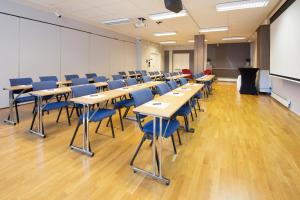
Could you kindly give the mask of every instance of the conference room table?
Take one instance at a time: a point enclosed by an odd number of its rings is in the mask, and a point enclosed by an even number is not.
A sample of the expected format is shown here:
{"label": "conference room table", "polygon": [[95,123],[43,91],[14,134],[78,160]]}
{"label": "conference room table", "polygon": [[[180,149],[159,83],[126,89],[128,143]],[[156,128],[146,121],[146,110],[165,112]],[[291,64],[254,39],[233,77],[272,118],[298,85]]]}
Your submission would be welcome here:
{"label": "conference room table", "polygon": [[[213,81],[215,77],[215,75],[205,75],[201,77],[196,79],[195,81],[198,83],[203,83],[205,85],[204,88],[204,93],[207,95],[205,95],[207,98],[209,93],[210,95],[210,91],[208,87],[209,87],[208,84],[205,83],[212,82],[213,82]],[[211,85],[211,90],[212,88],[212,83]]]}
{"label": "conference room table", "polygon": [[186,74],[182,74],[180,75],[173,76],[167,77],[166,76],[166,80],[178,80],[180,78],[184,78],[189,76],[191,75]]}
{"label": "conference room table", "polygon": [[[29,94],[36,97],[37,101],[37,119],[38,121],[37,126],[37,130],[30,130],[31,133],[39,136],[43,138],[46,136],[42,129],[43,117],[43,111],[42,113],[43,107],[43,97],[48,96],[55,96],[60,95],[67,94],[72,92],[71,87],[57,87],[59,88],[45,90],[33,91],[29,92]],[[94,85],[95,85],[96,88],[100,88],[104,87],[108,85],[107,82],[98,82],[96,83],[90,83]]]}
{"label": "conference room table", "polygon": [[[17,98],[26,93],[32,90],[32,85],[19,85],[17,86],[6,87],[2,89],[5,90],[9,92],[9,117],[3,121],[5,122],[3,123],[14,125],[16,125],[16,122],[14,108],[14,104]],[[59,87],[64,85],[68,85],[71,84],[71,81],[58,81],[57,84]],[[15,91],[19,91],[16,97],[14,95]]]}
{"label": "conference room table", "polygon": [[135,91],[146,88],[152,88],[164,82],[158,81],[152,81],[150,82],[134,85],[106,91],[95,94],[79,97],[75,98],[71,98],[70,101],[77,104],[81,104],[83,107],[83,136],[82,147],[77,146],[73,144],[69,145],[71,149],[79,152],[89,156],[93,156],[94,154],[91,149],[90,145],[89,134],[89,119],[91,118],[88,114],[90,111],[90,107],[96,104],[97,104],[126,95],[127,95],[132,92]]}
{"label": "conference room table", "polygon": [[[163,144],[162,121],[164,119],[169,119],[185,104],[190,101],[195,94],[201,90],[204,86],[203,84],[189,83],[171,91],[153,100],[135,108],[133,111],[140,114],[153,117],[153,128],[152,161],[152,172],[140,168],[134,165],[132,167],[134,172],[139,172],[151,177],[156,180],[157,180],[169,186],[171,180],[163,176],[163,167],[162,152]],[[157,118],[160,127],[158,140],[159,140],[158,152],[159,156],[158,160],[159,160],[159,171],[157,174],[156,157],[156,134],[157,136],[156,128]]]}

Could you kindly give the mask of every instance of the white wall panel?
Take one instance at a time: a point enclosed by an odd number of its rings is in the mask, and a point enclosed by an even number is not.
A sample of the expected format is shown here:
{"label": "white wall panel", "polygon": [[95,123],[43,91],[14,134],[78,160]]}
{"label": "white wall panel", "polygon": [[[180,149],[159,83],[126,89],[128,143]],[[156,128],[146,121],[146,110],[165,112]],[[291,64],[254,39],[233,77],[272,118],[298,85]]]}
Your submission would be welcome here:
{"label": "white wall panel", "polygon": [[110,75],[116,74],[120,71],[124,71],[124,56],[125,58],[123,51],[123,42],[114,40],[111,40],[111,44],[110,59]]}
{"label": "white wall panel", "polygon": [[59,27],[37,22],[24,19],[20,19],[20,77],[32,77],[35,81],[39,81],[39,76],[52,75],[56,75],[59,79],[60,73],[60,42]]}
{"label": "white wall panel", "polygon": [[82,77],[85,77],[85,75],[88,71],[89,65],[89,34],[69,29],[62,28],[61,31],[61,73],[62,79],[64,79],[64,75],[69,74],[77,74]]}
{"label": "white wall panel", "polygon": [[136,48],[135,44],[124,42],[124,47],[125,63],[125,67],[126,71],[133,70],[137,70],[135,69],[136,67]]}
{"label": "white wall panel", "polygon": [[9,78],[18,78],[18,45],[19,41],[18,36],[19,18],[8,16],[0,14],[0,27],[2,27],[0,33],[0,70],[1,68],[0,77],[0,108],[8,106],[8,92],[1,89],[4,87],[9,86]]}
{"label": "white wall panel", "polygon": [[110,75],[110,47],[111,39],[109,39],[101,37],[94,35],[90,35],[90,63],[89,72],[94,72],[98,74],[96,75],[104,75],[107,77],[111,76]]}

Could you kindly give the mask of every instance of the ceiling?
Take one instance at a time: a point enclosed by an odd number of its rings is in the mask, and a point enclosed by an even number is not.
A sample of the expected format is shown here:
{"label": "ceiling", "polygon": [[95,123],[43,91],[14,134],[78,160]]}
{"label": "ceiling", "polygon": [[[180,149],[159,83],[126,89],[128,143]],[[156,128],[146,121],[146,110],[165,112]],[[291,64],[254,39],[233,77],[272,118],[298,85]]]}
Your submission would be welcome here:
{"label": "ceiling", "polygon": [[[189,12],[189,16],[165,20],[159,25],[149,19],[149,15],[168,11],[164,7],[164,0],[15,0],[19,2],[34,6],[39,6],[50,11],[58,11],[64,16],[86,22],[93,25],[118,32],[130,36],[155,42],[171,40],[177,41],[177,44],[188,45],[187,41],[193,39],[194,35],[199,34],[199,28],[215,27],[224,26],[229,26],[229,31],[226,32],[210,33],[205,34],[208,43],[222,43],[222,37],[241,36],[247,37],[247,41],[253,34],[258,27],[282,0],[270,0],[268,6],[263,8],[248,9],[224,12],[217,12],[215,8],[216,4],[233,1],[234,0],[182,0],[185,9]],[[132,18],[132,23],[120,25],[109,26],[101,23],[104,20],[113,19],[127,17]],[[147,27],[138,29],[134,26],[136,18],[141,17],[146,18]],[[166,31],[174,31],[178,34],[174,36],[156,37],[152,36],[154,32],[164,32]]]}

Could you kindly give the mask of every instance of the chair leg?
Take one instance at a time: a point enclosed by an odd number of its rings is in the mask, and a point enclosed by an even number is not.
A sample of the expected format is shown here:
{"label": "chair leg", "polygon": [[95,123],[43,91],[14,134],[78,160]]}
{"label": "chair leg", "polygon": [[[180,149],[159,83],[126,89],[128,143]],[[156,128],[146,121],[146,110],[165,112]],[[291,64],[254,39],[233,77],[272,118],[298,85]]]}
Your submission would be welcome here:
{"label": "chair leg", "polygon": [[112,135],[113,138],[115,138],[114,127],[113,128],[112,115],[109,119],[111,127]]}
{"label": "chair leg", "polygon": [[60,108],[58,116],[56,121],[58,124],[59,120],[62,110],[62,108]]}
{"label": "chair leg", "polygon": [[76,128],[71,140],[71,141],[69,146],[72,146],[77,133],[79,128],[81,125],[80,121],[79,121]]}
{"label": "chair leg", "polygon": [[33,118],[30,128],[31,131],[33,128],[33,127],[37,114],[37,112],[34,112],[34,114]]}
{"label": "chair leg", "polygon": [[155,146],[155,153],[156,161],[157,165],[158,173],[160,172],[159,162],[158,151],[157,153],[157,149]]}
{"label": "chair leg", "polygon": [[15,103],[15,109],[16,113],[17,123],[19,123],[19,116],[17,103]]}
{"label": "chair leg", "polygon": [[177,154],[176,145],[175,144],[174,137],[175,136],[171,135],[172,142],[174,151],[174,154]]}
{"label": "chair leg", "polygon": [[199,117],[197,115],[196,108],[195,106],[194,109],[194,110],[196,118]]}
{"label": "chair leg", "polygon": [[185,128],[185,129],[188,133],[189,127],[188,120],[187,116],[184,116]]}
{"label": "chair leg", "polygon": [[126,118],[128,113],[130,109],[130,107],[127,107],[123,116],[123,120],[124,119]]}
{"label": "chair leg", "polygon": [[177,130],[177,134],[180,146],[182,144],[180,134],[178,128]]}
{"label": "chair leg", "polygon": [[34,114],[37,102],[36,101],[35,99],[33,108],[32,113],[33,114]]}
{"label": "chair leg", "polygon": [[100,127],[102,120],[100,121],[99,122],[96,129],[95,133],[98,133],[98,131]]}
{"label": "chair leg", "polygon": [[198,108],[201,112],[201,109],[200,104],[198,98],[197,101],[196,100],[198,107]]}
{"label": "chair leg", "polygon": [[192,111],[191,110],[191,116],[193,122],[194,120],[194,119]]}
{"label": "chair leg", "polygon": [[133,157],[130,162],[131,167],[132,166],[137,155],[140,149],[146,138],[145,135],[144,135],[141,140],[141,141],[138,146],[138,147],[135,152]]}
{"label": "chair leg", "polygon": [[121,126],[121,130],[124,131],[124,129],[122,117],[121,109],[118,109],[119,115]]}
{"label": "chair leg", "polygon": [[73,105],[70,115],[70,117],[72,117],[75,107],[75,105]]}
{"label": "chair leg", "polygon": [[68,106],[65,107],[68,120],[68,125],[71,126],[70,116],[69,113]]}

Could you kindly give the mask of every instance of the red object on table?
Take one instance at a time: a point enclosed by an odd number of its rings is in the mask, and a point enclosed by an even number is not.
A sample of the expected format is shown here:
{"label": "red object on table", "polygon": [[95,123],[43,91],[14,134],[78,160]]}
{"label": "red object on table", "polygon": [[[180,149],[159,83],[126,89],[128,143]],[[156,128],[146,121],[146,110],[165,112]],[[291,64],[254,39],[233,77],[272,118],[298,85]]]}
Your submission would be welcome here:
{"label": "red object on table", "polygon": [[188,74],[190,76],[185,77],[191,79],[193,78],[193,74],[191,70],[189,69],[182,69],[182,73],[184,74]]}
{"label": "red object on table", "polygon": [[207,71],[206,69],[203,73],[206,75],[211,75],[212,74],[212,70],[207,69]]}

